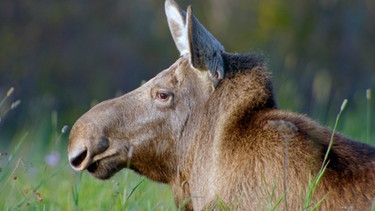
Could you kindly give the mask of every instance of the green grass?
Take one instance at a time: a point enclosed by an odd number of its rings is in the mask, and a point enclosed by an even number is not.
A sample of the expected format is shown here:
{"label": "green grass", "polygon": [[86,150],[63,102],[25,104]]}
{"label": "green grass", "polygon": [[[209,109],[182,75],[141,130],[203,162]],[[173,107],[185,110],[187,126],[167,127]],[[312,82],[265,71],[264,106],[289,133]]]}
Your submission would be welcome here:
{"label": "green grass", "polygon": [[87,173],[74,172],[68,164],[65,150],[58,151],[62,155],[60,160],[56,166],[51,166],[47,164],[42,157],[48,154],[48,152],[38,151],[34,151],[26,157],[21,154],[28,149],[21,146],[16,153],[12,157],[10,153],[2,153],[0,160],[1,170],[0,175],[1,179],[0,188],[0,210],[93,210],[176,210],[170,190],[168,186],[155,183],[128,170],[122,171],[111,179],[106,181],[97,180]]}

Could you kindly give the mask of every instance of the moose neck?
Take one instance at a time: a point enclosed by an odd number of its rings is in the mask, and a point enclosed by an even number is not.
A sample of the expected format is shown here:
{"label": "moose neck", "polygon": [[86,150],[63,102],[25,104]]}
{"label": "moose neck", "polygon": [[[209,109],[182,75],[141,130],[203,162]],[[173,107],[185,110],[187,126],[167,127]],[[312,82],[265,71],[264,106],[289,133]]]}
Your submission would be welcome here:
{"label": "moose neck", "polygon": [[[251,120],[252,115],[256,112],[269,109],[276,109],[277,106],[273,97],[273,91],[269,73],[265,71],[261,61],[255,57],[231,54],[227,54],[224,61],[226,66],[227,71],[226,75],[217,86],[215,90],[205,104],[197,105],[189,120],[181,140],[178,146],[179,166],[177,174],[171,185],[177,202],[182,202],[190,197],[189,182],[191,179],[191,174],[201,161],[202,154],[214,154],[212,147],[213,143],[217,140],[226,140],[219,137],[226,133],[230,133],[234,127],[242,127]],[[206,150],[203,153],[202,149]]]}

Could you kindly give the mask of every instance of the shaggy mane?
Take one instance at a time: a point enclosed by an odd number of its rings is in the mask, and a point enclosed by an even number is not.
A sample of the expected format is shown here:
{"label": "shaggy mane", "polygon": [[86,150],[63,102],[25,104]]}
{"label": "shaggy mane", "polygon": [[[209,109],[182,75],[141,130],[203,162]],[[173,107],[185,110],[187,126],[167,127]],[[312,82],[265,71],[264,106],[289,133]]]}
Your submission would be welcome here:
{"label": "shaggy mane", "polygon": [[230,77],[239,72],[240,72],[253,69],[255,67],[264,67],[265,65],[264,58],[261,56],[252,53],[244,54],[236,54],[224,52],[222,55],[224,61],[224,65],[225,75]]}

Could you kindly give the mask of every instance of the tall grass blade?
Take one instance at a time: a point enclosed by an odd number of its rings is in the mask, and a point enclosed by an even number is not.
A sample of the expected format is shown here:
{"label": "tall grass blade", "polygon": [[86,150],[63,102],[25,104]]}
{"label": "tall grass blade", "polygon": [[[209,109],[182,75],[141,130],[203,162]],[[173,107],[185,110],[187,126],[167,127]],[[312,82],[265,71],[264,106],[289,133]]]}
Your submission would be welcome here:
{"label": "tall grass blade", "polygon": [[124,205],[125,208],[126,206],[126,205],[130,198],[139,187],[146,179],[147,178],[144,178],[139,182],[132,188],[130,192],[126,198]]}
{"label": "tall grass blade", "polygon": [[[272,210],[276,210],[278,206],[279,206],[282,201],[282,199],[283,201],[285,197],[286,199],[286,194],[289,190],[289,187],[284,194],[278,199],[271,209]],[[288,210],[286,206],[284,207],[287,211]]]}
{"label": "tall grass blade", "polygon": [[366,102],[367,106],[366,111],[367,109],[366,116],[366,139],[367,143],[370,143],[370,136],[371,120],[371,107],[370,109],[371,105],[370,106],[371,102],[371,89],[367,89],[366,92]]}
{"label": "tall grass blade", "polygon": [[8,159],[8,163],[10,163],[14,156],[16,154],[20,147],[22,145],[26,138],[29,134],[29,132],[26,132],[18,143],[14,148],[10,154]]}
{"label": "tall grass blade", "polygon": [[77,211],[79,210],[79,191],[80,193],[79,188],[80,190],[79,185],[82,178],[83,173],[81,172],[74,186],[72,186],[72,193],[74,205],[74,210]]}
{"label": "tall grass blade", "polygon": [[0,102],[0,108],[2,106],[7,99],[11,96],[14,91],[14,88],[12,87],[7,91],[6,96],[4,96],[2,100]]}
{"label": "tall grass blade", "polygon": [[76,185],[72,186],[72,193],[74,205],[74,210],[78,210],[79,199],[78,194],[79,190],[78,192],[78,187],[79,186]]}
{"label": "tall grass blade", "polygon": [[[307,188],[303,210],[308,210],[311,206],[311,200],[313,196],[318,185],[322,178],[329,163],[328,157],[332,146],[333,144],[334,138],[337,128],[340,117],[346,106],[348,101],[345,99],[342,104],[339,112],[336,118],[335,124],[333,129],[328,147],[323,160],[322,165],[318,173],[318,174],[313,181],[309,181],[308,190]],[[324,197],[310,210],[316,210],[320,206],[323,201],[325,197]]]}
{"label": "tall grass blade", "polygon": [[326,195],[322,198],[322,199],[317,202],[317,204],[310,210],[313,211],[318,210],[318,209],[321,205],[322,203],[325,199],[328,194]]}
{"label": "tall grass blade", "polygon": [[[4,168],[5,171],[10,166],[11,162],[25,140],[26,138],[29,134],[30,133],[26,132],[21,139],[17,144],[9,155],[8,160]],[[7,174],[2,174],[1,178],[0,176],[0,181],[3,181]],[[17,168],[20,161],[20,159],[17,163],[15,168],[10,176],[11,177],[14,172]],[[0,190],[0,193],[4,187],[7,183],[7,181]]]}
{"label": "tall grass blade", "polygon": [[184,200],[182,204],[179,205],[178,210],[179,211],[181,211],[186,210],[184,209],[187,204],[192,200],[192,196],[191,195],[188,199]]}
{"label": "tall grass blade", "polygon": [[[9,175],[7,180],[6,181],[0,189],[0,193],[3,192],[4,189],[9,182],[13,176],[15,172],[18,168],[18,167],[22,160],[20,159],[19,159],[16,164],[15,168],[13,170]],[[2,176],[0,181],[4,181],[4,178],[8,175],[4,174],[2,175],[4,176]]]}

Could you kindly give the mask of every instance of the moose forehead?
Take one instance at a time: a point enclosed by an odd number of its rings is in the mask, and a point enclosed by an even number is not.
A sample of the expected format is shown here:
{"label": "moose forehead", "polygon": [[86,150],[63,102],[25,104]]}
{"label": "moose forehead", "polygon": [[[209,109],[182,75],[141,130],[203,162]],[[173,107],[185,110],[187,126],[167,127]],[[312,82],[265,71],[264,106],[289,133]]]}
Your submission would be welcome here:
{"label": "moose forehead", "polygon": [[168,68],[164,70],[155,76],[154,79],[150,80],[150,82],[152,82],[156,85],[160,84],[161,85],[170,85],[174,86],[179,83],[178,82],[182,81],[184,77],[186,77],[187,74],[183,70],[187,69],[187,61],[180,57],[177,61]]}
{"label": "moose forehead", "polygon": [[157,75],[152,79],[146,83],[150,86],[158,88],[176,88],[182,86],[186,86],[188,84],[194,87],[198,87],[201,89],[205,87],[209,88],[211,91],[211,87],[213,87],[212,81],[210,80],[208,71],[201,71],[193,67],[192,66],[189,61],[188,55],[183,55],[173,64],[168,68],[164,70]]}

